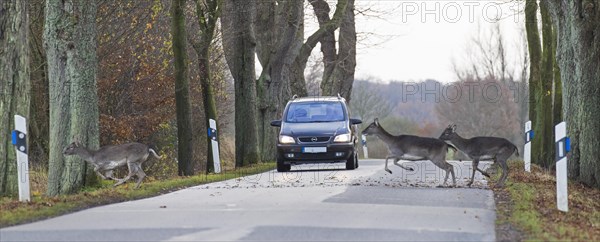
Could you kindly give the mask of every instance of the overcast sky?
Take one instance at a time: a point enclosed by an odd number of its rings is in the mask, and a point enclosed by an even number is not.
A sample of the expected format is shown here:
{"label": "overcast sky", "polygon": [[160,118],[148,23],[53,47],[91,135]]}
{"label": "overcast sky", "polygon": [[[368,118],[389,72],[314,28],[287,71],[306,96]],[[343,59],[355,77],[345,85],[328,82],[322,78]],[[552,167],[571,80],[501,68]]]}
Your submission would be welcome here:
{"label": "overcast sky", "polygon": [[360,13],[356,18],[357,31],[361,42],[358,47],[356,79],[367,79],[386,82],[393,80],[414,81],[433,79],[444,82],[450,82],[456,80],[452,65],[454,60],[459,66],[465,63],[466,51],[474,51],[471,41],[477,34],[479,29],[484,32],[490,30],[496,23],[500,23],[502,33],[506,40],[505,44],[509,50],[509,58],[519,59],[522,54],[516,47],[522,41],[520,34],[524,25],[523,15],[517,13],[523,8],[522,4],[504,1],[409,1],[389,0],[385,1],[367,0],[356,0],[356,10],[365,11],[366,16]]}

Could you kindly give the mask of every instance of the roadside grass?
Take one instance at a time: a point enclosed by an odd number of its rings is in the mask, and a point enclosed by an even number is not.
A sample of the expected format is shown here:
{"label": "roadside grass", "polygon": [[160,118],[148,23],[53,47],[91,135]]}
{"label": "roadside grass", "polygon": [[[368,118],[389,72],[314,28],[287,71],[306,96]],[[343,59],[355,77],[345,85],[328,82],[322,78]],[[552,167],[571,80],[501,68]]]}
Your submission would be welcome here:
{"label": "roadside grass", "polygon": [[97,206],[126,201],[134,200],[156,196],[185,188],[209,183],[227,180],[260,173],[275,169],[275,163],[263,163],[225,172],[218,174],[205,174],[187,177],[180,177],[164,180],[145,180],[139,189],[133,189],[135,182],[129,182],[113,189],[114,181],[103,181],[99,187],[86,187],[81,192],[70,195],[63,195],[55,197],[49,197],[43,194],[38,190],[32,190],[31,202],[20,202],[13,198],[0,198],[0,228],[41,220]]}
{"label": "roadside grass", "polygon": [[[497,230],[497,240],[532,240],[555,241],[600,241],[600,190],[589,187],[573,181],[568,182],[568,193],[569,211],[565,213],[558,210],[556,206],[556,183],[554,171],[548,171],[532,164],[530,173],[524,172],[523,161],[510,161],[509,166],[509,175],[504,188],[492,188],[496,194],[497,227],[509,227],[517,230],[516,235],[506,236],[507,231]],[[496,172],[491,181],[498,181],[500,172]]]}

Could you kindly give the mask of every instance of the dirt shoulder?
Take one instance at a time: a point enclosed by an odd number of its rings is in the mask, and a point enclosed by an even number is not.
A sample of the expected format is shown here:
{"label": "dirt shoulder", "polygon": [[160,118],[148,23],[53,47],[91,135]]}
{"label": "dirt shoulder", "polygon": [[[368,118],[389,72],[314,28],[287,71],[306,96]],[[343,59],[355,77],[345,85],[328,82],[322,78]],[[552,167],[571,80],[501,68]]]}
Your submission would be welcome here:
{"label": "dirt shoulder", "polygon": [[600,241],[600,190],[589,187],[574,181],[569,181],[568,189],[569,193],[569,212],[561,212],[556,207],[556,183],[553,171],[544,170],[532,164],[532,173],[524,172],[522,160],[521,162],[510,162],[509,175],[505,188],[494,188],[497,215],[496,232],[497,241],[547,240],[599,241]]}

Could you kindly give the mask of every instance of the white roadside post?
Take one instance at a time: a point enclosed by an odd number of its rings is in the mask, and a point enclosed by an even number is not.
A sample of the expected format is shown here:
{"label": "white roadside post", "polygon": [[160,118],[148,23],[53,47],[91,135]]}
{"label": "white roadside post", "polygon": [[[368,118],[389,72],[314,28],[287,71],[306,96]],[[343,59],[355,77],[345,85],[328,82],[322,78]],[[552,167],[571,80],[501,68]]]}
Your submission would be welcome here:
{"label": "white roadside post", "polygon": [[531,158],[531,142],[533,138],[534,134],[534,132],[532,129],[532,122],[528,120],[525,124],[525,135],[524,156],[524,165],[525,171],[530,172]]}
{"label": "white roadside post", "polygon": [[221,173],[221,169],[219,151],[218,143],[217,138],[217,124],[215,120],[213,119],[209,119],[209,121],[208,136],[211,137],[211,144],[213,157],[214,171],[216,173]]}
{"label": "white roadside post", "polygon": [[15,147],[17,162],[17,174],[19,194],[19,201],[30,201],[30,187],[28,173],[29,175],[28,161],[27,146],[26,135],[27,137],[26,119],[19,115],[15,115],[15,130],[12,131],[12,143]]}
{"label": "white roadside post", "polygon": [[364,158],[367,159],[368,159],[368,153],[366,137],[365,135],[361,135],[361,137],[363,149]]}
{"label": "white roadside post", "polygon": [[556,157],[556,178],[557,200],[557,206],[559,210],[566,212],[568,211],[567,172],[567,154],[570,150],[570,139],[566,135],[566,122],[562,122],[555,126]]}

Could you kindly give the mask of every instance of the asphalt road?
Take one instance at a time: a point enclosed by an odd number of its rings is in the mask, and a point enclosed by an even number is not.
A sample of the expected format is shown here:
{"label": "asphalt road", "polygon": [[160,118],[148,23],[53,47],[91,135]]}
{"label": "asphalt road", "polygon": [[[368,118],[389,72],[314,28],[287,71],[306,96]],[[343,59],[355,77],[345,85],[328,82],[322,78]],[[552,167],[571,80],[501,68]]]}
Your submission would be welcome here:
{"label": "asphalt road", "polygon": [[477,174],[473,188],[464,188],[471,171],[470,162],[453,162],[457,176],[458,188],[439,188],[444,174],[429,161],[406,163],[416,170],[409,172],[391,164],[390,169],[395,173],[389,174],[383,170],[383,160],[361,160],[358,170],[348,171],[342,169],[342,164],[328,164],[293,166],[291,172],[281,173],[273,171],[233,180],[194,187],[151,198],[94,208],[55,218],[29,224],[0,229],[0,241],[229,241],[234,240],[273,241],[495,241],[495,212],[493,196],[481,175]]}

